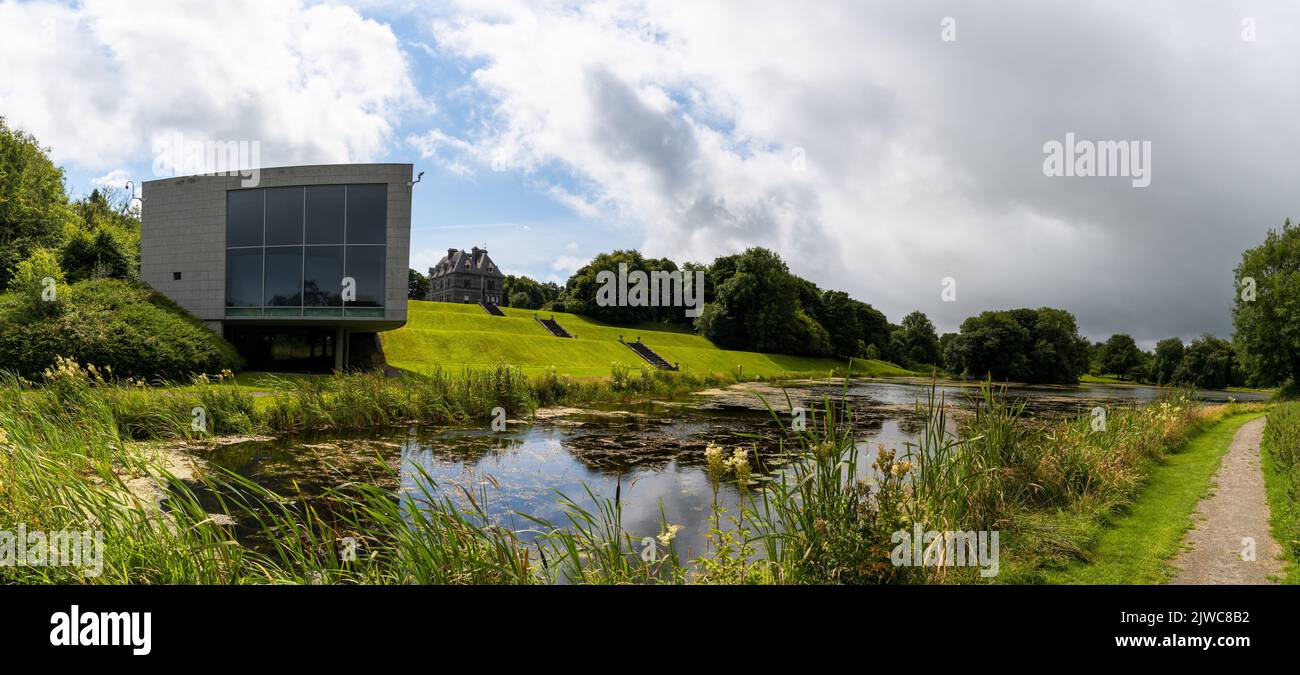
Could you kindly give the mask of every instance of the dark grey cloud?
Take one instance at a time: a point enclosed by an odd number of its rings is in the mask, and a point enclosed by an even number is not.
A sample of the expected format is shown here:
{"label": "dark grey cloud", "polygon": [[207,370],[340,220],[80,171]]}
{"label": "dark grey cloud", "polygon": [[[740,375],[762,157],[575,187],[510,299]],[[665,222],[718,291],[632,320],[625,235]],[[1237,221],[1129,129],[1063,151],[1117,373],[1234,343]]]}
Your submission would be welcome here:
{"label": "dark grey cloud", "polygon": [[[497,120],[534,119],[542,109],[554,124],[474,140],[483,146],[512,149],[565,166],[592,185],[584,199],[644,228],[647,252],[699,261],[755,244],[781,250],[797,273],[875,304],[894,319],[921,308],[945,331],[981,310],[1048,305],[1070,309],[1091,338],[1127,331],[1147,345],[1163,337],[1231,334],[1232,270],[1242,253],[1297,210],[1300,83],[1300,15],[1283,3],[1197,2],[1025,2],[884,2],[604,3],[587,12],[524,5],[477,20],[471,7],[439,37],[481,65],[476,77],[490,92]],[[1043,174],[1043,144],[1072,132],[1079,140],[1151,142],[1151,183],[1140,190],[1123,177],[1050,177]],[[942,278],[958,280],[958,303],[940,302]],[[629,29],[652,19],[658,37],[647,42]],[[957,42],[941,40],[941,20],[956,20]],[[1254,21],[1256,41],[1242,40],[1243,19]],[[792,167],[789,157],[795,150],[808,166]],[[548,72],[547,89],[528,83]]]}

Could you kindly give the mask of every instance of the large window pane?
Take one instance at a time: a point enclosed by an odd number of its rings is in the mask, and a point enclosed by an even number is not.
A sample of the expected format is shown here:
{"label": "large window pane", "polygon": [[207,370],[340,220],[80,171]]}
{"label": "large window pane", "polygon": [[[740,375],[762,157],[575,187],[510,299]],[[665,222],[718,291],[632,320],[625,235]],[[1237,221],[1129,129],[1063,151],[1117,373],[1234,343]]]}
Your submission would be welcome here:
{"label": "large window pane", "polygon": [[260,246],[263,242],[263,190],[258,190],[227,191],[227,246]]}
{"label": "large window pane", "polygon": [[347,200],[347,244],[386,244],[386,220],[387,184],[376,185],[348,185]]}
{"label": "large window pane", "polygon": [[308,186],[306,190],[306,244],[342,244],[344,240],[344,218],[345,188],[341,186]]}
{"label": "large window pane", "polygon": [[301,244],[303,239],[303,188],[298,187],[266,189],[266,224],[265,231],[266,245]]}
{"label": "large window pane", "polygon": [[384,303],[385,254],[386,248],[377,246],[348,246],[347,250],[346,267],[346,276],[353,278],[356,283],[356,301],[347,304],[351,306],[361,306],[382,307]]}
{"label": "large window pane", "polygon": [[291,246],[289,247],[267,247],[265,262],[265,286],[264,297],[266,306],[301,306],[303,247]]}
{"label": "large window pane", "polygon": [[341,294],[343,273],[343,246],[309,246],[305,249],[305,270],[303,286],[304,298],[304,305],[311,307],[341,307]]}
{"label": "large window pane", "polygon": [[262,249],[235,249],[227,251],[226,305],[230,307],[253,307],[261,305],[262,293]]}

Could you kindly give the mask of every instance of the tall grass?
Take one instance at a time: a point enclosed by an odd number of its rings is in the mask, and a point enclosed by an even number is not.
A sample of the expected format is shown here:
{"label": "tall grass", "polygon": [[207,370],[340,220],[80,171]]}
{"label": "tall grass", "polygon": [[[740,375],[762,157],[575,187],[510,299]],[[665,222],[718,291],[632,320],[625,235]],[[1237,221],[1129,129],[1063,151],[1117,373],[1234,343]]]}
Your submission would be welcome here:
{"label": "tall grass", "polygon": [[1300,403],[1290,402],[1277,405],[1268,416],[1261,443],[1262,459],[1270,508],[1270,518],[1274,535],[1281,545],[1290,564],[1287,578],[1290,583],[1300,582]]}
{"label": "tall grass", "polygon": [[1063,533],[1040,527],[1044,515],[1064,513],[1099,523],[1131,501],[1154,464],[1181,447],[1199,427],[1233,414],[1258,408],[1254,405],[1202,406],[1186,392],[1177,392],[1147,406],[1113,406],[1103,419],[1093,414],[1059,422],[1038,422],[1023,418],[1024,405],[1007,398],[1006,391],[985,383],[958,421],[951,420],[949,407],[934,387],[916,409],[922,424],[916,441],[905,445],[903,455],[882,447],[869,471],[862,470],[862,452],[843,411],[829,398],[805,432],[786,436],[780,450],[796,459],[747,504],[746,519],[753,527],[766,576],[778,583],[885,583],[978,581],[973,569],[898,567],[889,564],[894,532],[914,530],[947,532],[1000,531],[1019,541],[1021,549],[1057,547],[1079,552],[1085,541],[1059,541]]}
{"label": "tall grass", "polygon": [[[1182,395],[1141,407],[1114,407],[1099,428],[1090,416],[1058,423],[1030,422],[1004,392],[987,384],[957,421],[934,387],[917,409],[922,425],[917,440],[898,451],[882,448],[868,468],[846,399],[825,398],[802,431],[791,430],[772,412],[781,432],[778,469],[745,446],[728,450],[711,445],[706,459],[711,484],[735,480],[743,499],[732,515],[714,503],[707,550],[694,560],[681,561],[672,543],[676,530],[661,508],[661,533],[649,541],[632,537],[622,526],[622,482],[613,498],[558,496],[565,515],[560,523],[517,514],[503,518],[489,516],[492,491],[436,484],[423,472],[405,495],[366,485],[344,485],[314,504],[293,495],[276,495],[238,476],[217,471],[183,482],[132,439],[205,435],[221,429],[345,429],[423,421],[465,421],[500,406],[514,414],[537,405],[536,389],[513,369],[458,374],[435,371],[422,378],[387,379],[373,374],[287,380],[261,402],[223,377],[188,391],[156,392],[63,362],[41,388],[7,375],[0,382],[0,529],[103,531],[106,557],[102,576],[90,577],[82,570],[54,567],[0,568],[0,580],[28,583],[463,583],[486,584],[583,583],[893,583],[976,581],[973,570],[894,566],[890,560],[893,533],[913,529],[962,531],[1001,528],[1037,543],[1036,516],[1067,512],[1100,519],[1133,497],[1151,466],[1180,445],[1199,425],[1241,410],[1242,406],[1202,406]],[[266,545],[254,549],[240,543],[225,517],[253,525]],[[1268,447],[1297,447],[1280,422]],[[208,428],[194,430],[193,406],[207,407]],[[1295,458],[1289,455],[1276,460],[1294,474]],[[760,482],[750,478],[750,461],[758,463]]]}
{"label": "tall grass", "polygon": [[[511,418],[529,417],[539,406],[672,397],[725,383],[716,376],[698,376],[643,368],[636,370],[614,364],[608,380],[577,380],[550,372],[530,380],[517,368],[507,365],[451,371],[439,368],[392,378],[376,372],[289,378],[270,376],[263,380],[270,392],[242,388],[228,371],[213,378],[202,374],[183,386],[150,386],[136,379],[116,379],[92,366],[61,358],[39,385],[0,371],[0,396],[20,396],[33,411],[60,421],[80,420],[87,414],[108,414],[125,437],[133,439],[190,439],[217,435],[359,430],[415,424],[449,425],[479,422],[495,417],[501,408]],[[196,408],[202,410],[202,425],[195,425]]]}

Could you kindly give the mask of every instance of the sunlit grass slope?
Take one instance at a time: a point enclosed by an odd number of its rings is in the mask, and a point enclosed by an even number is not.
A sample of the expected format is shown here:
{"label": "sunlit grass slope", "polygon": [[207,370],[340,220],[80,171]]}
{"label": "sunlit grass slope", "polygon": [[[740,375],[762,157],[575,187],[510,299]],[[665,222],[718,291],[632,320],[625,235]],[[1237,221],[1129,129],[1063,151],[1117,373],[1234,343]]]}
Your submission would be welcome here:
{"label": "sunlit grass slope", "polygon": [[[436,367],[457,368],[507,363],[521,367],[527,374],[538,374],[553,366],[558,374],[585,377],[608,376],[614,363],[639,368],[646,363],[617,339],[621,336],[630,342],[638,338],[670,362],[678,362],[686,373],[736,373],[738,365],[746,378],[757,375],[771,376],[796,374],[825,375],[835,368],[842,373],[848,364],[835,359],[800,357],[720,349],[706,339],[677,326],[655,325],[628,327],[606,325],[578,315],[555,312],[554,317],[575,339],[555,338],[534,319],[535,311],[504,308],[505,317],[491,316],[477,305],[419,301],[409,301],[407,326],[382,334],[385,354],[390,366],[418,372]],[[854,361],[855,373],[878,376],[907,375],[912,373],[882,361]]]}

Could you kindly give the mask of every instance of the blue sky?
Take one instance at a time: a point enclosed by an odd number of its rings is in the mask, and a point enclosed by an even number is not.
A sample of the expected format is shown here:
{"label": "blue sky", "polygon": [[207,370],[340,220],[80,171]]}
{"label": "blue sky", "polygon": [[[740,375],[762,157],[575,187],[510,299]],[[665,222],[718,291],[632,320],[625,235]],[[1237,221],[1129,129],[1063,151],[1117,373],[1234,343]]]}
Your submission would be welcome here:
{"label": "blue sky", "polygon": [[[444,164],[420,156],[418,150],[405,143],[392,143],[365,161],[414,163],[414,171],[426,173],[413,195],[412,238],[412,266],[425,271],[448,248],[486,245],[507,272],[562,283],[575,268],[597,252],[640,245],[640,237],[631,229],[606,220],[579,217],[573,210],[547,195],[544,185],[573,185],[568,173],[546,166],[526,173],[512,170],[477,170],[471,175],[451,170]],[[414,13],[381,5],[360,10],[367,18],[384,22],[396,37],[409,66],[409,77],[420,95],[436,102],[436,110],[408,110],[393,118],[395,140],[436,128],[457,137],[468,133],[484,99],[482,95],[448,95],[471,86],[472,61],[433,51],[429,29],[422,22],[437,14]],[[87,193],[102,184],[106,165],[65,162],[69,189],[75,194]],[[112,168],[138,181],[152,179],[153,156],[141,153]]]}
{"label": "blue sky", "polygon": [[[1164,337],[1231,334],[1232,272],[1242,253],[1297,210],[1300,89],[1278,84],[1300,81],[1300,15],[1283,2],[1113,3],[824,0],[813,5],[777,0],[682,2],[675,0],[356,0],[338,3],[274,0],[177,3],[160,0],[55,2],[0,0],[0,115],[50,146],[74,190],[151,179],[158,140],[259,141],[263,166],[370,161],[410,162],[426,174],[414,194],[412,267],[426,268],[450,248],[486,244],[504,270],[558,282],[597,252],[630,246],[680,261],[705,261],[752,246],[772,247],[800,275],[873,304],[894,321],[919,308],[944,332],[986,309],[1051,306],[1072,311],[1090,339],[1125,331],[1147,346]],[[1143,188],[1122,177],[1052,176],[1043,171],[1044,147],[1071,134],[1083,140],[1150,143],[1151,182]],[[956,299],[941,296],[945,279],[956,280]]]}

